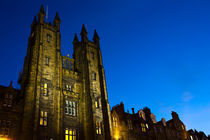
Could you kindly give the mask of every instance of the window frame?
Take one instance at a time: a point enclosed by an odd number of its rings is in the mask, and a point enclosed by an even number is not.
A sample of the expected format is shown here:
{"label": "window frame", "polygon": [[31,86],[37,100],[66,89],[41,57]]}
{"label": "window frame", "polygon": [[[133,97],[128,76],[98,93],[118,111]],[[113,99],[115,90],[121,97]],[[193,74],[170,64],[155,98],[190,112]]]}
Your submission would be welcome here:
{"label": "window frame", "polygon": [[77,102],[72,100],[65,100],[65,110],[64,108],[65,112],[65,116],[66,115],[73,117],[77,117]]}
{"label": "window frame", "polygon": [[40,118],[39,116],[40,120],[39,122],[40,126],[45,126],[45,128],[48,124],[48,112],[46,111],[41,110],[40,113]]}
{"label": "window frame", "polygon": [[76,140],[77,138],[77,129],[73,128],[67,128],[64,130],[65,140]]}

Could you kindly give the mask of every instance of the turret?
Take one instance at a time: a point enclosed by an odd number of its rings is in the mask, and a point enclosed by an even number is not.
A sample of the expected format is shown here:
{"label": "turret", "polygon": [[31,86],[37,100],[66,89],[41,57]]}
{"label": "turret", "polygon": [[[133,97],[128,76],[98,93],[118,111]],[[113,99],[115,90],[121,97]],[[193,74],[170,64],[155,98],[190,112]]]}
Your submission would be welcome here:
{"label": "turret", "polygon": [[82,42],[87,42],[88,41],[87,32],[83,23],[82,27],[81,34],[80,32]]}
{"label": "turret", "polygon": [[38,22],[41,24],[45,23],[44,22],[45,14],[43,5],[42,4],[39,12],[38,15]]}
{"label": "turret", "polygon": [[53,22],[55,27],[57,28],[57,31],[60,31],[60,21],[61,23],[60,18],[57,11],[56,14],[56,15]]}

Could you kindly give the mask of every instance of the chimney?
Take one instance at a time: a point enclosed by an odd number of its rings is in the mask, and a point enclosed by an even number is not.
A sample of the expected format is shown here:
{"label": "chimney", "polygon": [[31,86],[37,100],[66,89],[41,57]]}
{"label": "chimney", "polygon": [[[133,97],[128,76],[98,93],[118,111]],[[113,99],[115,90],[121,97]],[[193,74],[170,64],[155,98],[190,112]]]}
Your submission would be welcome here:
{"label": "chimney", "polygon": [[132,112],[134,115],[134,108],[132,108]]}

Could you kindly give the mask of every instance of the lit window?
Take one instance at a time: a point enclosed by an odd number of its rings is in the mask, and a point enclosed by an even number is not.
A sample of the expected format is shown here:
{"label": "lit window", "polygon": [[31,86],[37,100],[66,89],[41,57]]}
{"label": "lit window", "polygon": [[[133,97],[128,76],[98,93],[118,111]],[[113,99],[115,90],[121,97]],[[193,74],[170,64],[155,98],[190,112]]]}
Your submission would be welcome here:
{"label": "lit window", "polygon": [[99,102],[98,98],[95,98],[95,107],[98,108],[99,108]]}
{"label": "lit window", "polygon": [[96,134],[101,135],[102,133],[102,123],[98,121],[96,123]]}
{"label": "lit window", "polygon": [[193,140],[192,134],[191,136],[190,134],[190,139]]}
{"label": "lit window", "polygon": [[70,101],[66,100],[65,103],[65,114],[67,115],[74,116],[75,118],[76,114],[76,102],[72,101]]}
{"label": "lit window", "polygon": [[66,128],[65,131],[65,140],[76,140],[76,129],[70,129]]}
{"label": "lit window", "polygon": [[183,131],[185,128],[183,124],[182,127]]}
{"label": "lit window", "polygon": [[115,117],[113,117],[113,126],[116,127],[117,127],[117,118]]}
{"label": "lit window", "polygon": [[47,126],[47,112],[43,111],[40,111],[40,125],[45,126]]}
{"label": "lit window", "polygon": [[48,92],[48,87],[47,83],[44,83],[44,88],[43,95],[47,96]]}
{"label": "lit window", "polygon": [[147,123],[146,126],[147,130],[149,127]]}
{"label": "lit window", "polygon": [[48,33],[47,35],[47,42],[49,43],[51,39],[51,37]]}
{"label": "lit window", "polygon": [[144,123],[141,123],[142,132],[146,132],[146,128]]}
{"label": "lit window", "polygon": [[45,63],[48,67],[49,65],[49,57],[46,57],[45,59]]}
{"label": "lit window", "polygon": [[72,86],[67,84],[66,87],[67,92],[68,91],[72,91]]}
{"label": "lit window", "polygon": [[92,75],[92,79],[95,80],[96,80],[96,75],[95,71]]}

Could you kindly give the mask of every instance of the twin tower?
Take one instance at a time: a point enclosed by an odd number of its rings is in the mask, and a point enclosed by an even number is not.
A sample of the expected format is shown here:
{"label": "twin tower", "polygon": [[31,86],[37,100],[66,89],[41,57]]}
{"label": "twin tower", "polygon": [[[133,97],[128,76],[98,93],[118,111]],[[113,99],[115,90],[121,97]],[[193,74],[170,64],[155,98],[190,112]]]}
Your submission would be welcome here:
{"label": "twin tower", "polygon": [[57,13],[52,24],[45,22],[45,13],[42,5],[37,17],[35,17],[31,27],[31,32],[28,41],[28,45],[27,54],[24,61],[24,66],[21,81],[21,94],[24,99],[23,115],[20,136],[20,140],[46,140],[44,139],[53,140],[110,140],[112,131],[110,108],[107,96],[105,77],[99,41],[99,37],[95,30],[93,41],[88,41],[87,32],[83,24],[81,34],[81,41],[79,41],[76,34],[73,43],[73,58],[66,56],[62,56],[61,51],[60,19]]}

